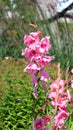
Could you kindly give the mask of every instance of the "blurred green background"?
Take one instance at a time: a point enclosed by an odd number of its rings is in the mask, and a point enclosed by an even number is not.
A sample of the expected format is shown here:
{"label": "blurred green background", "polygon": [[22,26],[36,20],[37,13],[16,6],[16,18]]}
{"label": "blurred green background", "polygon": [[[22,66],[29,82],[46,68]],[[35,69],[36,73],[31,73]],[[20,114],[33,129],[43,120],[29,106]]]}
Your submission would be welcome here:
{"label": "blurred green background", "polygon": [[[37,0],[1,0],[0,3],[0,58],[5,58],[6,56],[10,56],[15,58],[15,59],[23,57],[21,55],[22,48],[24,48],[23,43],[23,39],[24,35],[30,33],[28,32],[40,30],[43,32],[43,36],[48,35],[50,35],[51,39],[51,42],[52,48],[50,52],[51,55],[55,55],[55,61],[61,62],[61,65],[64,69],[69,63],[69,68],[72,68],[73,66],[73,22],[67,22],[67,19],[65,18],[63,18],[63,21],[58,19],[54,22],[50,22],[47,20],[47,16],[45,12],[45,15],[42,10],[36,1]],[[33,29],[34,28],[29,27],[29,23],[32,23],[37,24],[38,28],[37,30]],[[48,12],[50,13],[50,16],[52,16],[52,12],[50,9],[51,7],[54,13],[54,11],[53,7],[49,6],[48,8]]]}

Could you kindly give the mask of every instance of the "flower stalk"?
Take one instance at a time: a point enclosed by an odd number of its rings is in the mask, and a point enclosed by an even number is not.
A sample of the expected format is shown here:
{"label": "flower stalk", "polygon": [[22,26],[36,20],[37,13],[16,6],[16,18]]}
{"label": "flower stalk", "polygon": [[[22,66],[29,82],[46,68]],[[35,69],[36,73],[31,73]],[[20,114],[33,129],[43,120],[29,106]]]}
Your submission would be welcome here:
{"label": "flower stalk", "polygon": [[[49,75],[45,70],[45,66],[47,65],[49,66],[51,61],[54,59],[54,56],[51,56],[47,55],[49,52],[51,48],[50,39],[51,38],[47,36],[41,39],[42,32],[40,31],[36,32],[32,32],[24,37],[24,43],[26,46],[26,48],[22,50],[22,55],[26,57],[29,61],[29,63],[24,70],[25,72],[29,72],[32,77],[33,93],[33,105],[32,114],[33,130],[49,130],[49,125],[52,119],[52,124],[50,129],[53,130],[66,130],[65,123],[66,120],[64,119],[68,119],[69,115],[68,111],[67,113],[68,101],[71,101],[72,99],[70,94],[69,91],[65,91],[65,88],[64,88],[66,84],[64,80],[61,79],[61,77],[60,62],[58,65],[58,76],[57,80],[52,83],[49,90],[47,89],[46,82],[50,80],[50,76]],[[52,106],[52,108],[51,112],[47,111],[46,115],[42,115],[42,117],[36,117],[39,116],[35,114],[36,106],[37,104],[36,99],[38,95],[37,86],[39,82],[40,82],[44,91],[45,95],[44,106],[42,110],[41,108],[41,112],[44,113],[46,109],[46,106],[50,107],[46,104],[47,99],[49,99]],[[35,29],[38,27],[32,24],[31,24],[28,26],[31,26],[35,28]],[[73,82],[71,79],[72,83],[71,82],[73,88]],[[48,113],[53,113],[50,115],[48,115]],[[68,79],[68,75],[66,79],[67,81]],[[73,74],[73,69],[72,72]],[[68,84],[67,85],[68,87]]]}

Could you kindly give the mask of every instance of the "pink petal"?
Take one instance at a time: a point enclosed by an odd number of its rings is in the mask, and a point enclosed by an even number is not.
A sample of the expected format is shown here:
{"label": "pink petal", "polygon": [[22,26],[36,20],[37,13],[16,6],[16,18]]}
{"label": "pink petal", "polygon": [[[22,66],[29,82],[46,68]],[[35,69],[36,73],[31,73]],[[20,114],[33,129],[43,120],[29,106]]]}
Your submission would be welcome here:
{"label": "pink petal", "polygon": [[41,118],[36,118],[35,123],[34,121],[34,126],[35,130],[44,130],[44,120]]}
{"label": "pink petal", "polygon": [[45,81],[46,83],[50,78],[50,77],[47,72],[45,72],[42,68],[40,71],[41,76],[41,80]]}
{"label": "pink petal", "polygon": [[35,39],[40,37],[42,34],[42,32],[40,31],[36,32],[31,32],[30,34],[34,39],[35,37]]}
{"label": "pink petal", "polygon": [[46,125],[50,122],[51,118],[52,117],[47,115],[45,116],[44,117],[44,124]]}
{"label": "pink petal", "polygon": [[32,79],[32,84],[33,86],[37,86],[37,78],[36,74],[33,74]]}
{"label": "pink petal", "polygon": [[24,72],[29,72],[32,76],[34,74],[41,69],[41,68],[36,65],[35,63],[31,62],[30,63],[24,70]]}

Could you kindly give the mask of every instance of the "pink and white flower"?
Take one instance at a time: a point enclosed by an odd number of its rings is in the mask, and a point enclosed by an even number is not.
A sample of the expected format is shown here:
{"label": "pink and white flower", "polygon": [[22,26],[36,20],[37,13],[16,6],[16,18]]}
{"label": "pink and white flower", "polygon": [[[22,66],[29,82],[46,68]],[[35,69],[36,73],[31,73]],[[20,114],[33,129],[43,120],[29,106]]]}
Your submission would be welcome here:
{"label": "pink and white flower", "polygon": [[24,45],[25,43],[28,47],[29,46],[35,42],[35,39],[30,35],[25,35],[24,40]]}
{"label": "pink and white flower", "polygon": [[54,58],[54,56],[49,56],[39,55],[38,57],[37,55],[36,63],[41,66],[41,68],[45,67],[46,65],[50,65],[50,63]]}
{"label": "pink and white flower", "polygon": [[50,79],[50,77],[47,72],[44,71],[44,69],[42,69],[38,72],[40,72],[41,76],[40,80],[42,81],[42,80],[46,82]]}
{"label": "pink and white flower", "polygon": [[38,72],[41,68],[36,65],[35,63],[31,62],[30,63],[24,70],[24,72],[28,72],[32,75],[36,73],[37,73],[37,70]]}
{"label": "pink and white flower", "polygon": [[57,126],[61,128],[63,124],[65,119],[69,117],[69,113],[68,113],[65,111],[61,109],[60,109],[54,119],[54,123],[58,125]]}
{"label": "pink and white flower", "polygon": [[40,38],[42,34],[42,32],[40,31],[36,32],[31,32],[30,35],[35,39]]}
{"label": "pink and white flower", "polygon": [[44,123],[45,125],[49,124],[50,120],[51,120],[51,116],[45,115],[47,116],[44,116],[43,120],[44,118]]}
{"label": "pink and white flower", "polygon": [[[51,91],[54,91],[55,92],[57,91],[57,88],[59,93],[59,94],[63,93],[63,90],[64,90],[64,85],[65,85],[64,80],[60,80],[60,82],[59,82],[59,86],[58,86],[58,81],[57,80],[55,81],[50,85]],[[58,87],[59,87],[59,88]]]}
{"label": "pink and white flower", "polygon": [[44,120],[41,118],[36,118],[35,123],[34,121],[34,126],[35,130],[44,130]]}
{"label": "pink and white flower", "polygon": [[35,60],[36,60],[37,56],[39,56],[39,52],[34,50],[30,48],[24,48],[26,49],[22,50],[22,56],[26,56],[30,61]]}
{"label": "pink and white flower", "polygon": [[41,39],[40,45],[41,43],[39,50],[41,53],[47,54],[51,48],[50,41],[50,37],[46,36],[45,38]]}

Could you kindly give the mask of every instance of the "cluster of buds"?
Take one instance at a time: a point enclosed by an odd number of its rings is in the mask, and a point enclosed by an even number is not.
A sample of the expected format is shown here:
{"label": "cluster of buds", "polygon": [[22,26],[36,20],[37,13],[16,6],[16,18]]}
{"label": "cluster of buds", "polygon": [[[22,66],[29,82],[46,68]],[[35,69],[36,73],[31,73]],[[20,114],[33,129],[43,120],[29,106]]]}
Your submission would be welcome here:
{"label": "cluster of buds", "polygon": [[65,118],[66,120],[69,116],[69,113],[67,111],[67,106],[68,108],[67,102],[70,100],[69,95],[69,91],[65,92],[67,91],[64,92],[65,85],[65,81],[63,80],[57,80],[53,82],[50,86],[51,92],[50,92],[48,97],[51,99],[51,103],[53,107],[53,112],[55,113],[53,127],[52,125],[53,128],[51,129],[56,130],[57,129],[64,130],[67,128],[64,126]]}
{"label": "cluster of buds", "polygon": [[48,128],[46,128],[46,125],[49,124],[50,120],[51,120],[51,116],[47,116],[49,115],[45,116],[41,118],[36,118],[34,125],[35,130],[48,130]]}

